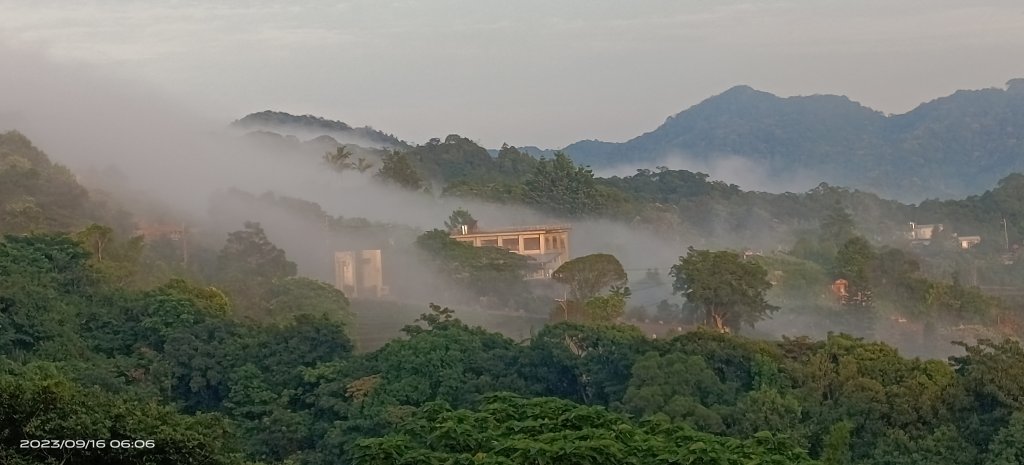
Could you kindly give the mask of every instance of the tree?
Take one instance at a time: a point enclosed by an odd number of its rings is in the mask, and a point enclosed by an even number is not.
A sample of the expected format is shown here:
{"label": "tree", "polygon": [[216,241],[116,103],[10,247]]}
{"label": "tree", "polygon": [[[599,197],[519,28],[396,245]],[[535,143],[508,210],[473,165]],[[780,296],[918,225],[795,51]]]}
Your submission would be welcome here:
{"label": "tree", "polygon": [[275,279],[295,276],[297,272],[297,265],[287,259],[284,250],[280,249],[269,240],[260,224],[256,222],[244,222],[244,229],[230,233],[227,240],[218,257],[218,264],[222,272],[244,274],[251,278],[262,279]]}
{"label": "tree", "polygon": [[73,235],[92,255],[91,263],[112,283],[119,286],[126,286],[138,275],[140,262],[145,246],[144,237],[140,235],[124,241],[117,241],[113,229],[107,226],[94,223]]}
{"label": "tree", "polygon": [[824,244],[832,244],[836,247],[844,243],[854,236],[855,224],[852,217],[841,204],[837,202],[825,217],[820,221],[820,242]]}
{"label": "tree", "polygon": [[597,212],[604,208],[604,194],[599,188],[590,169],[583,166],[576,166],[568,156],[561,152],[556,152],[553,159],[541,159],[534,168],[533,174],[523,183],[527,189],[527,202],[543,209],[569,216],[579,216]]}
{"label": "tree", "polygon": [[462,226],[466,226],[469,232],[474,232],[477,228],[477,220],[472,216],[468,210],[460,208],[452,212],[447,221],[444,223],[447,230],[452,232],[459,231]]}
{"label": "tree", "polygon": [[576,258],[563,263],[552,273],[551,278],[555,281],[567,286],[569,290],[569,297],[573,300],[579,302],[585,302],[598,295],[603,291],[614,286],[625,286],[629,280],[621,264],[613,255],[600,253]]}
{"label": "tree", "polygon": [[357,159],[354,168],[361,173],[365,172],[372,168],[374,165],[373,163],[368,161],[366,158],[361,157]]}
{"label": "tree", "polygon": [[324,156],[324,161],[328,163],[332,168],[339,172],[356,169],[357,165],[351,161],[352,153],[343,145],[338,147],[337,147],[335,152],[327,152]]}
{"label": "tree", "polygon": [[607,295],[601,295],[590,298],[584,304],[585,313],[588,321],[599,323],[610,323],[616,321],[624,315],[627,301],[631,294],[629,287],[612,287],[610,291]]}
{"label": "tree", "polygon": [[264,292],[277,280],[295,276],[297,272],[297,265],[287,259],[284,251],[271,243],[259,223],[245,222],[244,229],[230,233],[224,246],[218,255],[217,264],[218,275],[216,279],[240,305],[236,305],[237,310],[251,314],[259,314],[263,312],[258,308],[264,304],[262,297]]}
{"label": "tree", "polygon": [[291,277],[277,280],[266,290],[264,297],[266,302],[267,320],[272,321],[284,321],[300,314],[317,315],[325,315],[333,319],[345,322],[350,322],[349,301],[343,292],[326,283],[303,277]]}
{"label": "tree", "polygon": [[94,223],[76,234],[76,238],[86,245],[87,249],[96,257],[97,261],[103,262],[103,254],[105,246],[113,239],[113,232],[112,228]]}
{"label": "tree", "polygon": [[527,177],[536,165],[538,161],[527,153],[505,143],[500,149],[495,160],[498,166],[498,170],[516,180],[521,180]]}
{"label": "tree", "polygon": [[989,453],[984,465],[1012,465],[1024,463],[1024,413],[1018,411],[1013,413],[1010,418],[1009,423],[999,432],[991,443]]}
{"label": "tree", "polygon": [[725,409],[719,408],[718,403],[735,403],[737,395],[735,386],[723,383],[700,356],[674,353],[664,356],[651,352],[638,359],[633,367],[628,389],[622,401],[627,412],[642,416],[661,414],[676,422],[684,422],[701,431],[716,433],[724,433],[725,427],[722,419]]}
{"label": "tree", "polygon": [[655,421],[636,422],[600,407],[583,406],[557,398],[523,398],[509,393],[495,393],[485,397],[481,406],[471,410],[455,410],[444,403],[432,403],[419,408],[405,421],[396,425],[383,437],[359,440],[350,461],[357,465],[423,464],[427,465],[461,463],[500,465],[516,464],[655,465],[680,463],[736,465],[745,464],[776,465],[800,465],[813,463],[804,451],[784,438],[763,432],[744,440],[716,436],[695,431],[685,426]]}
{"label": "tree", "polygon": [[870,291],[870,271],[875,259],[875,251],[869,242],[861,236],[854,236],[843,243],[836,254],[833,271],[834,277],[847,280],[853,293]]}
{"label": "tree", "polygon": [[[169,406],[134,400],[127,396],[117,396],[75,384],[57,373],[57,364],[36,363],[15,369],[13,374],[0,372],[0,420],[4,433],[0,438],[0,463],[17,465],[74,463],[87,465],[100,464],[123,465],[168,463],[241,464],[227,422],[218,416],[205,414],[191,416],[182,414]],[[120,447],[22,447],[22,441],[43,439],[90,440],[125,441],[134,445],[136,441],[149,441],[150,446]]]}
{"label": "tree", "polygon": [[697,250],[690,246],[686,257],[680,257],[679,263],[672,267],[670,274],[674,279],[673,290],[684,295],[688,301],[701,306],[704,313],[705,323],[723,332],[738,330],[741,324],[752,324],[779,308],[767,303],[765,296],[772,285],[767,279],[767,270],[758,263],[745,261],[736,252]]}
{"label": "tree", "polygon": [[853,429],[853,424],[847,421],[843,421],[832,425],[823,445],[822,459],[823,465],[848,465],[852,464],[852,460],[850,456],[850,447],[851,433]]}
{"label": "tree", "polygon": [[384,155],[381,168],[377,172],[376,177],[388,183],[392,183],[409,190],[420,190],[424,187],[422,178],[404,154],[396,150]]}
{"label": "tree", "polygon": [[494,247],[477,247],[454,239],[446,231],[435,229],[417,237],[415,244],[418,249],[426,254],[427,259],[434,262],[441,273],[453,282],[464,286],[475,294],[472,300],[479,304],[479,297],[490,297],[498,299],[505,304],[517,304],[530,298],[530,291],[524,280],[530,265],[530,258],[502,248]]}
{"label": "tree", "polygon": [[652,342],[639,328],[629,325],[578,324],[572,321],[546,325],[532,338],[524,362],[523,377],[529,381],[538,394],[561,397],[581,403],[607,405],[621,400],[626,391],[632,367],[639,356],[648,350]]}

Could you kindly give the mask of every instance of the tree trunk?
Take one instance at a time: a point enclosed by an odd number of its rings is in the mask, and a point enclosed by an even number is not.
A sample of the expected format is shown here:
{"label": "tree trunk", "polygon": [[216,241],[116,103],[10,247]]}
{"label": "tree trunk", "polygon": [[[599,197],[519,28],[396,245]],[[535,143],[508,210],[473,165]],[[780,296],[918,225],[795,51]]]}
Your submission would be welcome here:
{"label": "tree trunk", "polygon": [[729,333],[730,331],[725,322],[725,315],[722,314],[717,307],[711,307],[710,315],[713,321],[715,329],[721,333]]}

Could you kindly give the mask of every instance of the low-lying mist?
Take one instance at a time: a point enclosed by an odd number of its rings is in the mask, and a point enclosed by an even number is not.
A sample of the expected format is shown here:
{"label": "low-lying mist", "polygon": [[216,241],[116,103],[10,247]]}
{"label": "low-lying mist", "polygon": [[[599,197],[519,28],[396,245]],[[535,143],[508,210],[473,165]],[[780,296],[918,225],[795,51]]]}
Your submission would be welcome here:
{"label": "low-lying mist", "polygon": [[[0,50],[0,58],[8,72],[0,74],[0,131],[18,130],[54,159],[72,169],[86,187],[107,190],[139,219],[185,222],[214,248],[219,248],[230,231],[241,229],[245,221],[261,222],[270,240],[286,251],[288,258],[298,263],[300,275],[333,282],[333,251],[386,241],[397,255],[384,260],[400,270],[409,293],[401,298],[409,302],[448,304],[446,297],[460,292],[410,251],[417,233],[442,226],[445,219],[456,208],[468,208],[483,229],[520,225],[572,224],[571,252],[574,257],[601,252],[616,255],[634,282],[642,280],[650,269],[656,269],[665,282],[636,286],[632,304],[651,308],[662,299],[681,300],[672,295],[667,272],[689,245],[741,248],[747,246],[726,226],[712,239],[677,232],[654,232],[628,223],[608,220],[569,221],[525,208],[404,191],[375,181],[369,173],[337,172],[327,167],[319,157],[254,144],[227,127],[236,116],[214,117],[162,95],[158,90],[84,66],[55,63],[30,53]],[[783,179],[771,177],[755,162],[737,157],[717,157],[707,163],[679,155],[666,157],[660,166],[708,172],[712,177],[753,189],[771,191],[803,191],[817,184],[810,173],[796,173]],[[285,210],[254,202],[223,199],[232,189],[255,196],[271,193],[317,203],[330,217],[359,218],[400,226],[393,237],[328,234],[322,219],[298,216]],[[498,318],[468,318],[490,325],[489,329],[510,331]],[[772,328],[774,333],[793,334],[801,322],[792,320],[785,320],[787,328]],[[621,167],[598,171],[604,175],[630,175],[636,169]],[[742,227],[765,231],[773,228],[752,223]],[[405,313],[395,325],[410,324]],[[772,220],[752,217],[754,223]],[[521,327],[510,332],[523,336]],[[781,244],[785,237],[771,238]]]}
{"label": "low-lying mist", "polygon": [[[258,195],[268,192],[318,203],[328,215],[392,224],[419,231],[443,227],[444,220],[456,207],[469,209],[483,228],[545,224],[573,224],[572,251],[574,256],[600,252],[614,253],[631,272],[656,267],[664,272],[687,245],[610,221],[570,222],[525,208],[428,195],[390,187],[374,180],[368,173],[336,172],[309,154],[280,152],[280,146],[264,148],[228,129],[229,118],[220,121],[161,97],[159,92],[139,84],[101,74],[99,70],[82,66],[54,63],[25,53],[4,51],[0,58],[19,72],[0,76],[0,130],[20,130],[55,161],[70,167],[87,187],[109,191],[139,219],[186,222],[201,238],[223,238],[246,221],[260,221],[271,239],[299,264],[300,275],[333,282],[332,250],[342,250],[370,238],[328,239],[323,223],[253,202],[219,203],[215,209],[210,200],[231,189]],[[439,278],[411,255],[400,262],[403,277],[417,276],[425,282],[415,287],[427,294],[406,297],[445,304]],[[414,236],[389,239],[410,242]]]}
{"label": "low-lying mist", "polygon": [[635,174],[637,169],[654,169],[660,166],[675,170],[684,170],[709,174],[710,179],[737,185],[746,190],[775,193],[794,192],[805,192],[820,183],[822,178],[809,169],[788,173],[772,173],[765,164],[740,155],[722,153],[704,157],[678,152],[664,155],[654,162],[648,162],[641,165],[637,163],[626,163],[594,170],[597,175],[606,177],[615,176],[629,176]]}

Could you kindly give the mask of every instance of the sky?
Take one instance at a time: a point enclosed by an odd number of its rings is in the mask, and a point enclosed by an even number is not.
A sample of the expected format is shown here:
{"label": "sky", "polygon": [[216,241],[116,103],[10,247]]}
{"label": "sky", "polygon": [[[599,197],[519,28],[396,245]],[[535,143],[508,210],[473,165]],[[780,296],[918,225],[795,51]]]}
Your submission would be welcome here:
{"label": "sky", "polygon": [[1017,0],[854,0],[731,1],[727,0],[522,0],[182,1],[95,0],[76,2],[44,0],[18,1],[0,0],[0,45],[117,79],[137,82],[216,121],[229,122],[251,112],[269,109],[335,118],[357,126],[368,125],[415,143],[457,132],[489,147],[509,144],[559,148],[581,139],[622,141],[654,129],[667,117],[735,85],[744,84],[780,95],[840,94],[886,113],[903,113],[923,102],[966,88],[1000,87],[1011,78],[1024,77],[1024,3]]}

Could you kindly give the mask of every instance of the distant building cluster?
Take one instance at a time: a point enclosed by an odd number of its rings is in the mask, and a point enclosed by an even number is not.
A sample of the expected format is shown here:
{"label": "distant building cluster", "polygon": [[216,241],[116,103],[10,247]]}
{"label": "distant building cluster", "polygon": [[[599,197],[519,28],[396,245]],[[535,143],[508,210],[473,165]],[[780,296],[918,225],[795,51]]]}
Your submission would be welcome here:
{"label": "distant building cluster", "polygon": [[940,240],[951,239],[955,241],[959,248],[966,250],[971,248],[981,243],[982,238],[977,235],[960,235],[955,233],[950,235],[944,235],[944,224],[918,224],[910,221],[908,230],[905,233],[905,237],[911,241],[911,245],[929,245],[932,240]]}
{"label": "distant building cluster", "polygon": [[[538,226],[516,227],[483,231],[474,226],[460,226],[449,232],[450,236],[456,240],[478,247],[494,246],[530,258],[533,267],[526,277],[530,279],[550,278],[552,272],[569,259],[570,226]],[[358,250],[336,251],[334,256],[335,286],[350,298],[383,298],[389,296],[389,289],[384,282],[382,258],[382,251],[378,249]]]}
{"label": "distant building cluster", "polygon": [[937,233],[943,230],[943,224],[918,224],[910,221],[909,226],[909,230],[905,235],[914,243],[919,243],[927,245]]}

